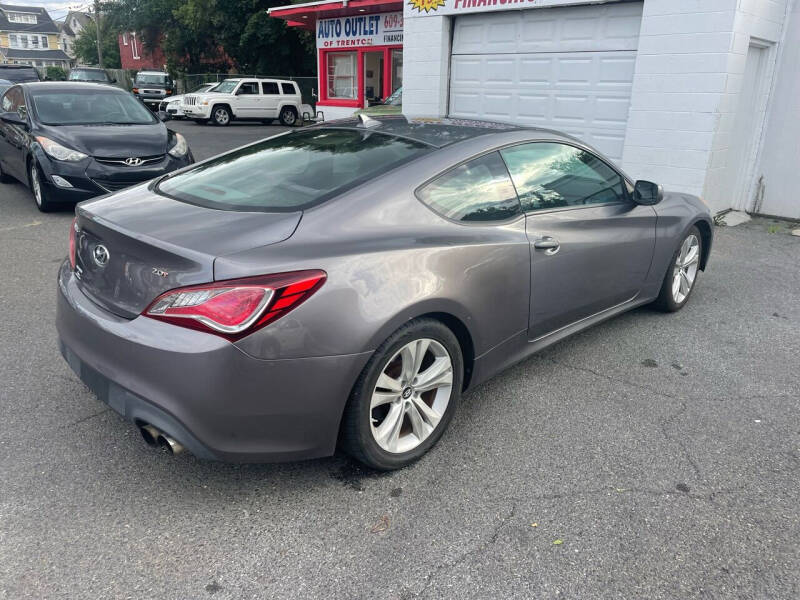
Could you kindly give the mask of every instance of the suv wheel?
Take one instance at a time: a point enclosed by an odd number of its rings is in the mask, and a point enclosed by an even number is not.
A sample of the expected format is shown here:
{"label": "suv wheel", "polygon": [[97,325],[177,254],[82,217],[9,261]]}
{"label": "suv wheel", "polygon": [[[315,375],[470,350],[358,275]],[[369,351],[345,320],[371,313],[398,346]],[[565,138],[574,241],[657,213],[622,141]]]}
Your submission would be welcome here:
{"label": "suv wheel", "polygon": [[223,106],[218,106],[213,108],[212,115],[212,120],[215,125],[226,126],[230,124],[231,120],[231,112],[227,107]]}
{"label": "suv wheel", "polygon": [[279,118],[280,123],[285,126],[290,127],[295,125],[297,121],[297,111],[292,107],[286,106],[281,109],[280,113]]}

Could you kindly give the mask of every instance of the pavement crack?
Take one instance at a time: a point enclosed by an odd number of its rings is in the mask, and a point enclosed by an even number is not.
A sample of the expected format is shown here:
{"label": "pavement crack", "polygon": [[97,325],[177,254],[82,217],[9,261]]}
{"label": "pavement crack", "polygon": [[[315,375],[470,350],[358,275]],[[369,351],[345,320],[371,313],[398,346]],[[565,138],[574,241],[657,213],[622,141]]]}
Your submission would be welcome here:
{"label": "pavement crack", "polygon": [[555,365],[566,368],[591,374],[614,383],[619,383],[650,392],[657,395],[676,400],[681,400],[682,398],[642,384],[626,379],[606,374],[591,368],[575,365],[559,361],[553,358],[541,357],[540,360],[545,360]]}
{"label": "pavement crack", "polygon": [[501,532],[516,515],[516,503],[514,503],[506,516],[502,518],[500,522],[493,530],[490,536],[483,542],[479,544],[474,548],[465,552],[453,560],[438,565],[427,575],[425,584],[419,591],[410,593],[412,594],[406,598],[421,598],[430,588],[434,583],[439,573],[446,569],[451,569],[463,563],[472,556],[480,553],[497,542]]}
{"label": "pavement crack", "polygon": [[73,422],[60,426],[59,429],[62,429],[75,426],[83,423],[103,414],[109,411],[111,409],[107,407],[97,412],[87,416],[79,419]]}

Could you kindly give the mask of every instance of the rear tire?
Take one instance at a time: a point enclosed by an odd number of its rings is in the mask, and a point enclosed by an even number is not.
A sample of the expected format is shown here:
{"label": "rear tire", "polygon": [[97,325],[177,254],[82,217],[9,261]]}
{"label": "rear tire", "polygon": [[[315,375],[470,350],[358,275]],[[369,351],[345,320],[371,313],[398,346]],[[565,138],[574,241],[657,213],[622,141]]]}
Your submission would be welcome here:
{"label": "rear tire", "polygon": [[298,117],[297,112],[293,107],[286,106],[281,109],[279,116],[280,123],[284,126],[290,127],[294,126],[297,122]]}
{"label": "rear tire", "polygon": [[389,337],[375,352],[358,378],[344,412],[340,434],[340,447],[352,457],[370,467],[380,470],[392,470],[402,468],[416,461],[438,442],[451,421],[460,399],[463,377],[463,359],[459,343],[452,331],[440,322],[432,319],[416,319],[409,322]]}
{"label": "rear tire", "polygon": [[31,189],[33,193],[35,202],[38,209],[42,212],[52,212],[56,207],[49,197],[48,191],[42,180],[42,175],[39,167],[35,160],[31,160],[29,167],[29,180]]}
{"label": "rear tire", "polygon": [[675,312],[681,309],[688,301],[696,285],[700,271],[699,267],[703,250],[703,238],[698,228],[693,225],[681,240],[670,261],[658,297],[652,305],[659,310],[666,312]]}
{"label": "rear tire", "polygon": [[228,126],[232,120],[232,116],[231,112],[229,108],[225,106],[217,106],[213,108],[211,117],[212,121],[215,125],[222,126]]}

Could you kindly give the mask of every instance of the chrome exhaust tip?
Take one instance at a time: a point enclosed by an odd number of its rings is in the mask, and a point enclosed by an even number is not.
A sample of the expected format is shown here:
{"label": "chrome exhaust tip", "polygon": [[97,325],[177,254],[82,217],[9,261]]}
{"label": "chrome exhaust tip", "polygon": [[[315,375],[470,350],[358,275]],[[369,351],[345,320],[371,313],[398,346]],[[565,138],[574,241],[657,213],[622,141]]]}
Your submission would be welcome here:
{"label": "chrome exhaust tip", "polygon": [[154,447],[159,446],[159,438],[162,434],[159,430],[151,425],[147,424],[140,427],[140,432],[144,440],[149,446]]}
{"label": "chrome exhaust tip", "polygon": [[175,455],[179,454],[184,451],[184,447],[181,444],[171,437],[167,435],[162,432],[158,438],[158,442],[168,450],[171,454]]}

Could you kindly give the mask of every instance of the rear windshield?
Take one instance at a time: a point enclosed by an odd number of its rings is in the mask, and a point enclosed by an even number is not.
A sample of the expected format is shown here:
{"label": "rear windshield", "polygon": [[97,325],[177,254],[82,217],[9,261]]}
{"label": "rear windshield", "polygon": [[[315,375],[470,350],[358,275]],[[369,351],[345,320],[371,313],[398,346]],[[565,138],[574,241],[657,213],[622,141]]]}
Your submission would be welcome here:
{"label": "rear windshield", "polygon": [[301,210],[323,201],[429,151],[431,147],[414,141],[365,130],[331,128],[289,133],[225,154],[189,170],[163,180],[156,189],[165,195],[194,204],[216,209],[273,212]]}
{"label": "rear windshield", "polygon": [[135,83],[139,84],[152,85],[166,85],[168,82],[168,74],[146,74],[138,73],[135,79]]}
{"label": "rear windshield", "polygon": [[65,90],[58,89],[44,90],[35,89],[31,93],[34,108],[40,121],[47,125],[99,125],[103,124],[118,125],[151,124],[158,122],[150,111],[130,94],[99,86],[93,86],[97,89]]}
{"label": "rear windshield", "polygon": [[75,70],[70,71],[68,78],[69,80],[92,81],[108,81],[108,77],[104,71],[92,70]]}
{"label": "rear windshield", "polygon": [[33,68],[4,68],[0,65],[0,79],[5,79],[14,82],[37,81],[40,79],[37,71]]}

